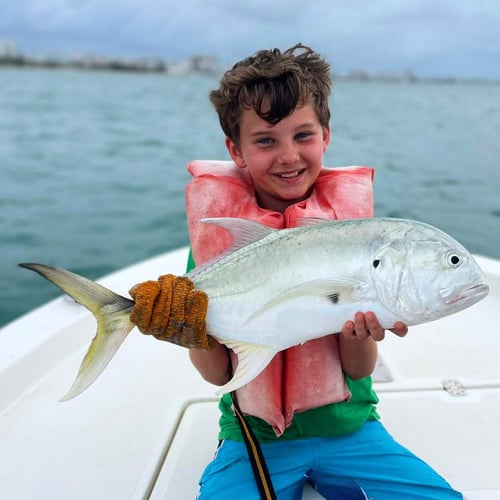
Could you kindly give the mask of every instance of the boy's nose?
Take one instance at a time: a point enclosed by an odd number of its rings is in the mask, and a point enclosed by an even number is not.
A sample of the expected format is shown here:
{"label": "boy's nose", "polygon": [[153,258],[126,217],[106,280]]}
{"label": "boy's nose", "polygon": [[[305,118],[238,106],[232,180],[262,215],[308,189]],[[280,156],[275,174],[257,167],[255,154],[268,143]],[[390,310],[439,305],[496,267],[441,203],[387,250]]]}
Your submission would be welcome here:
{"label": "boy's nose", "polygon": [[291,148],[287,148],[281,152],[278,158],[279,163],[283,165],[288,165],[293,164],[299,160],[299,155],[297,151],[295,149]]}

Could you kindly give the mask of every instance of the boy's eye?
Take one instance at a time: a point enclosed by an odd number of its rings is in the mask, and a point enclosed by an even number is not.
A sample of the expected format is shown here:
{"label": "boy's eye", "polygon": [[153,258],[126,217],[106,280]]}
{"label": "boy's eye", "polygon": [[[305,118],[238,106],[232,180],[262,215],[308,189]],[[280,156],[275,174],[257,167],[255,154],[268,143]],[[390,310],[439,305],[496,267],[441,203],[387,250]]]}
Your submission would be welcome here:
{"label": "boy's eye", "polygon": [[309,132],[301,132],[297,134],[296,134],[295,138],[297,139],[295,140],[301,140],[306,139],[312,134]]}
{"label": "boy's eye", "polygon": [[272,139],[268,137],[265,137],[258,140],[258,142],[259,144],[266,145],[272,144]]}

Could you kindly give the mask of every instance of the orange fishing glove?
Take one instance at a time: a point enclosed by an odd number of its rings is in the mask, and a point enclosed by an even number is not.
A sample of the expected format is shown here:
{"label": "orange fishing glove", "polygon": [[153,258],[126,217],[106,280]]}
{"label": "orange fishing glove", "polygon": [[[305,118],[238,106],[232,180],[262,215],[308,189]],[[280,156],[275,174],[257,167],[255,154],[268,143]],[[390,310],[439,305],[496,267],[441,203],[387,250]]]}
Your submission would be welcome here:
{"label": "orange fishing glove", "polygon": [[139,328],[142,333],[151,335],[160,340],[168,341],[187,348],[198,348],[208,350],[214,348],[214,339],[207,334],[205,321],[208,305],[208,297],[203,291],[195,290],[193,282],[188,277],[179,277],[170,274],[159,277],[157,281],[145,281],[134,286],[129,292],[135,303],[129,319]]}

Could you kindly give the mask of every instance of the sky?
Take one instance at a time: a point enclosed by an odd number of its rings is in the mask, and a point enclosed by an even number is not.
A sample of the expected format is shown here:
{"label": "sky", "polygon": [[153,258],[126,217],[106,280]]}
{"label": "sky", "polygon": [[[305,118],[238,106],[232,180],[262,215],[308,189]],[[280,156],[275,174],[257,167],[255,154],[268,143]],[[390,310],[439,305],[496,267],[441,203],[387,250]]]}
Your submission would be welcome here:
{"label": "sky", "polygon": [[84,54],[126,57],[151,56],[174,62],[193,55],[204,54],[216,56],[224,68],[260,49],[277,47],[283,50],[299,42],[310,46],[327,58],[336,74],[342,75],[359,69],[374,74],[411,72],[419,76],[500,79],[500,0],[181,0],[2,0],[0,11],[0,49],[2,40],[14,40],[19,52],[28,55],[47,55],[59,57]]}

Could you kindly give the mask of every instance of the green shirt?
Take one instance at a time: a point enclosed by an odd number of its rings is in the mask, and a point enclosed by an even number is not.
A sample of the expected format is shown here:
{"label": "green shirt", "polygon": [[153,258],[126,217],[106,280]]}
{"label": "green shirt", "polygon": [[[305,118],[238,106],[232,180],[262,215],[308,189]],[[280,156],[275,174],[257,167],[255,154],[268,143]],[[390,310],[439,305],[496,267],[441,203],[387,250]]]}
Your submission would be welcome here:
{"label": "green shirt", "polygon": [[[371,376],[355,381],[346,376],[346,381],[352,395],[350,401],[330,404],[295,414],[292,422],[282,435],[278,438],[270,425],[260,418],[249,416],[245,417],[259,442],[317,437],[331,437],[348,434],[356,431],[368,420],[374,420],[379,418],[375,408],[378,399],[372,388]],[[238,441],[243,441],[239,425],[232,409],[231,394],[225,394],[218,403],[221,411],[219,439],[228,439]]]}
{"label": "green shirt", "polygon": [[[379,419],[375,406],[378,402],[378,398],[372,387],[372,378],[368,377],[355,381],[346,376],[346,382],[352,395],[349,401],[330,404],[295,414],[292,422],[282,435],[278,438],[270,425],[258,417],[249,416],[245,417],[259,442],[317,437],[331,437],[348,434],[356,431],[368,420]],[[243,439],[238,422],[233,412],[231,395],[228,393],[223,395],[218,406],[221,411],[219,439],[228,439],[238,441],[243,441]],[[187,267],[187,271],[193,269],[195,264],[190,251]]]}

